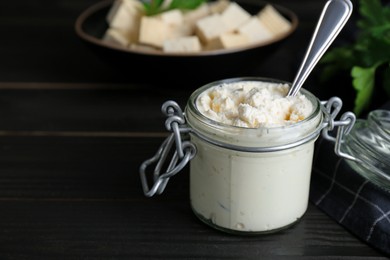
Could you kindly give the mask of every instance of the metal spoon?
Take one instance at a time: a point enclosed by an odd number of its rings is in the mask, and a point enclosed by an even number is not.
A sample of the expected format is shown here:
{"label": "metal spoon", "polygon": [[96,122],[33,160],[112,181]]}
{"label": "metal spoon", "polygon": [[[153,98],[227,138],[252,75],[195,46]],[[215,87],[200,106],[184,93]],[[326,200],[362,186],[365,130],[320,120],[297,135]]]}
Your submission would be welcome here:
{"label": "metal spoon", "polygon": [[352,13],[353,6],[350,0],[328,0],[325,5],[320,17],[306,53],[299,70],[288,92],[287,96],[292,96],[296,95],[306,79],[317,63],[344,26]]}

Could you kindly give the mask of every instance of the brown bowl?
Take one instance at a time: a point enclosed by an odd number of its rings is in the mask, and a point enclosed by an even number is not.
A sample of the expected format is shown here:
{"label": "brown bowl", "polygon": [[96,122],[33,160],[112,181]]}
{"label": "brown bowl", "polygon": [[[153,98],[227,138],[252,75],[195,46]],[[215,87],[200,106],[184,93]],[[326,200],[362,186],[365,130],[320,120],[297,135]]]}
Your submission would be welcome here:
{"label": "brown bowl", "polygon": [[[298,25],[298,19],[296,14],[289,10],[281,6],[273,5],[280,13],[290,21],[292,25],[289,31],[267,42],[258,44],[254,44],[238,48],[204,51],[197,53],[165,53],[157,51],[135,50],[129,49],[102,41],[102,37],[108,26],[105,18],[109,10],[113,3],[113,0],[106,0],[95,4],[88,8],[80,14],[75,23],[75,29],[76,33],[101,59],[127,74],[130,80],[135,82],[168,84],[185,87],[207,83],[211,81],[238,76],[246,76],[247,69],[260,64],[269,55],[279,48],[282,43],[295,31]],[[258,13],[261,8],[268,3],[264,1],[253,1],[253,3],[249,3],[245,1],[236,1],[239,5],[252,14]]]}

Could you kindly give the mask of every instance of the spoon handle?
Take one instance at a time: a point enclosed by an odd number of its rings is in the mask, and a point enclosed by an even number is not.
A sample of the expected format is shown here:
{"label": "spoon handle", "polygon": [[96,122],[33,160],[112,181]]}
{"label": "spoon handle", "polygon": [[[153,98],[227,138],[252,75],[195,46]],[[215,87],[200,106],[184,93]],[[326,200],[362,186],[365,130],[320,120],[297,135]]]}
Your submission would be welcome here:
{"label": "spoon handle", "polygon": [[303,61],[290,89],[287,96],[295,96],[314,67],[325,52],[344,26],[352,13],[352,3],[348,0],[328,0],[325,5],[320,17]]}

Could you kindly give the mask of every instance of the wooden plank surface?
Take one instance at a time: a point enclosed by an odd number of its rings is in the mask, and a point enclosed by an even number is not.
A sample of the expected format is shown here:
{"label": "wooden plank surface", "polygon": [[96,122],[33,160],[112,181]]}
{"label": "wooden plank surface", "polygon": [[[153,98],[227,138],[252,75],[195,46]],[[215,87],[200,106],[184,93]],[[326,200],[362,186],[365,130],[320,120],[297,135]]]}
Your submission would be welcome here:
{"label": "wooden plank surface", "polygon": [[319,257],[326,256],[330,259],[340,259],[339,257],[381,258],[380,254],[351,235],[312,205],[302,220],[290,229],[276,234],[252,237],[226,235],[208,227],[199,221],[191,211],[188,194],[188,169],[184,170],[169,182],[166,190],[162,195],[151,198],[143,197],[137,167],[160,142],[160,138],[48,137],[12,137],[0,139],[1,146],[0,159],[0,205],[2,209],[0,216],[0,249],[1,255],[23,259],[32,256],[42,259],[65,259],[69,257],[77,259],[111,259],[156,258],[170,259],[175,258],[223,258],[262,257],[266,258],[293,256]]}

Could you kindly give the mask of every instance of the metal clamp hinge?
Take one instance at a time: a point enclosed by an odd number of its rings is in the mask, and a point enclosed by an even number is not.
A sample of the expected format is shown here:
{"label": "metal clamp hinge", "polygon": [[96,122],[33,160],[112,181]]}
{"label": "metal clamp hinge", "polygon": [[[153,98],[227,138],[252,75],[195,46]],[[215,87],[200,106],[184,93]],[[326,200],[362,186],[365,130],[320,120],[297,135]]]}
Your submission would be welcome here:
{"label": "metal clamp hinge", "polygon": [[[141,164],[140,169],[140,176],[141,178],[143,191],[146,197],[150,197],[156,194],[161,194],[164,190],[170,178],[182,170],[185,166],[196,154],[196,148],[194,144],[187,140],[183,141],[184,136],[191,131],[186,125],[184,115],[179,105],[173,101],[166,101],[162,106],[162,111],[167,117],[165,124],[166,129],[172,133],[163,141],[163,142],[155,155]],[[151,164],[156,164],[153,173],[153,186],[149,189],[146,170]],[[169,156],[173,145],[175,143],[175,150],[165,172],[161,173],[168,156]]]}
{"label": "metal clamp hinge", "polygon": [[[324,121],[324,126],[322,132],[322,136],[327,140],[331,141],[335,143],[335,147],[334,148],[335,154],[342,158],[355,161],[358,161],[358,159],[346,153],[341,150],[341,146],[345,139],[345,135],[348,135],[351,130],[355,124],[356,118],[355,114],[351,112],[345,112],[340,118],[337,122],[335,119],[337,115],[340,111],[342,106],[342,100],[337,97],[333,97],[327,101],[321,101],[322,109],[325,116]],[[337,133],[335,137],[329,134],[335,129],[333,128],[337,127]]]}

